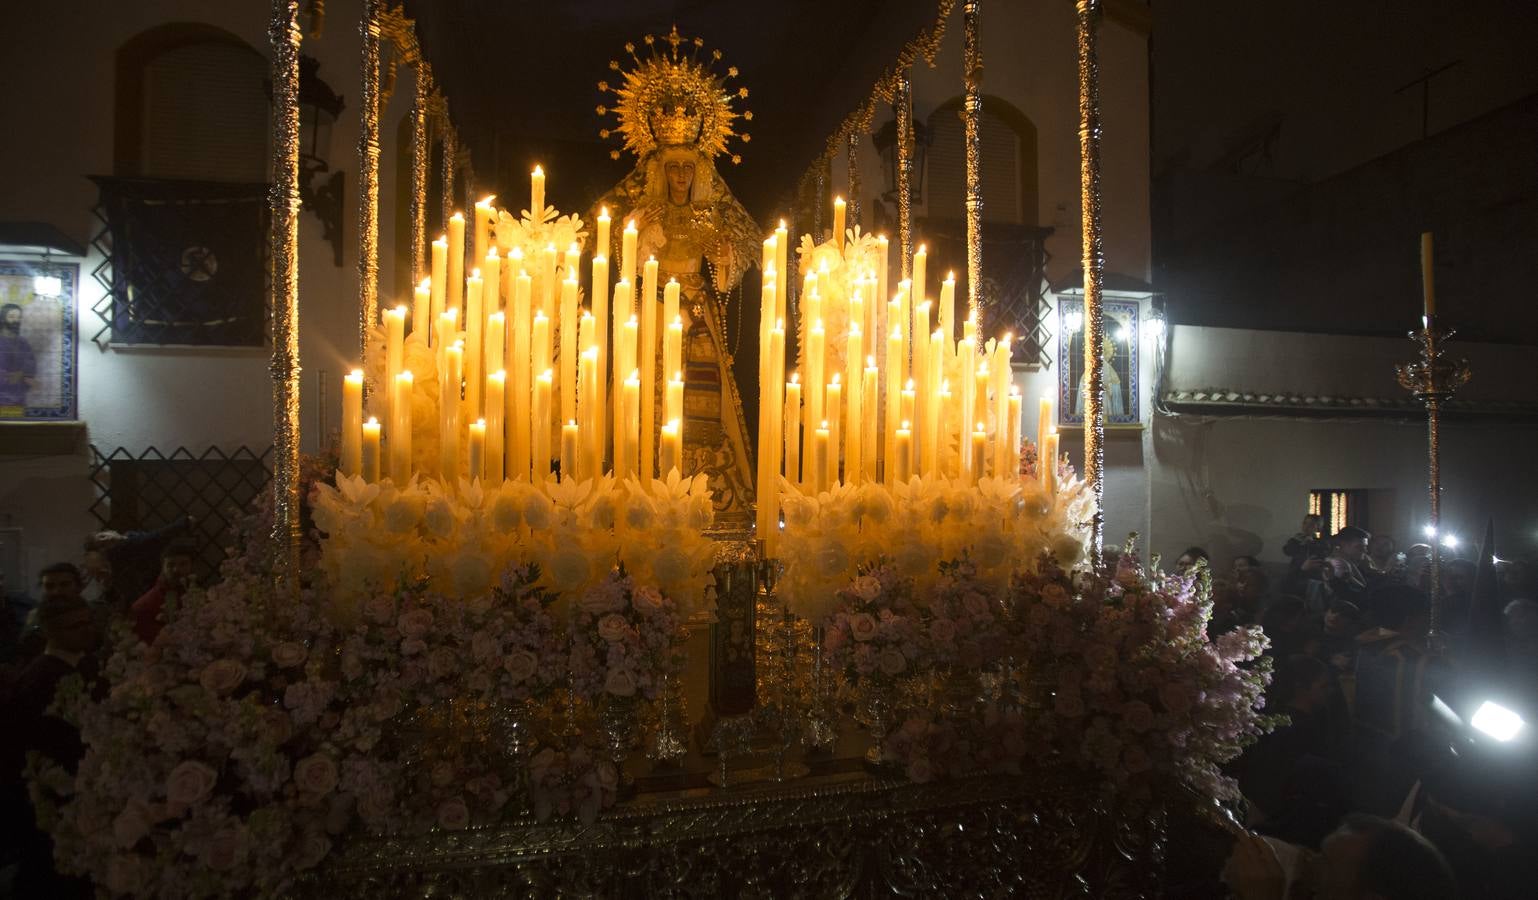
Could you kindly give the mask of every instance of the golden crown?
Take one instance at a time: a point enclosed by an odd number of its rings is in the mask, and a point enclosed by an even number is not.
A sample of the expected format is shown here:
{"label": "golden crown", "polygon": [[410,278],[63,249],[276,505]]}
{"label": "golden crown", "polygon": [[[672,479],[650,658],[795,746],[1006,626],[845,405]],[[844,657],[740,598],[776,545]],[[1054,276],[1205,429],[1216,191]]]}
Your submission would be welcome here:
{"label": "golden crown", "polygon": [[[748,88],[727,89],[726,81],[737,76],[737,68],[729,67],[723,77],[710,68],[723,57],[719,50],[710,51],[707,59],[701,59],[704,43],[701,38],[684,38],[674,26],[669,34],[660,38],[647,34],[643,41],[652,51],[646,60],[636,55],[635,43],[627,43],[624,48],[636,65],[624,72],[619,61],[610,61],[609,69],[622,74],[623,84],[614,88],[606,81],[598,82],[599,91],[616,95],[614,104],[597,106],[599,117],[616,116],[617,126],[600,129],[600,137],[607,139],[616,132],[621,136],[624,148],[641,158],[660,146],[689,145],[711,159],[726,150],[728,140],[736,136],[745,143],[751,140],[750,134],[734,132],[733,121],[740,116],[745,122],[752,119],[751,111],[735,112],[732,107],[733,99],[747,99]],[[742,157],[734,153],[730,159],[738,164]],[[613,150],[610,155],[617,160],[621,151]]]}

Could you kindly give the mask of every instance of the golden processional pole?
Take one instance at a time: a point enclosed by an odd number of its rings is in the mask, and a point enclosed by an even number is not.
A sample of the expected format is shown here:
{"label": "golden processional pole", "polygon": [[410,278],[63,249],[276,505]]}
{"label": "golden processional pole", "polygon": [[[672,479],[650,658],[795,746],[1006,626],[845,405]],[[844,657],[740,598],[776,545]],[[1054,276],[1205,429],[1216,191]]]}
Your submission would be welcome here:
{"label": "golden processional pole", "polygon": [[1082,239],[1083,254],[1084,342],[1086,380],[1083,437],[1083,476],[1095,499],[1089,555],[1097,566],[1100,562],[1103,543],[1104,456],[1103,317],[1101,302],[1101,285],[1103,270],[1101,172],[1100,146],[1101,130],[1097,45],[1100,0],[1077,0],[1077,30]]}
{"label": "golden processional pole", "polygon": [[429,109],[432,103],[432,80],[426,60],[419,60],[416,66],[414,100],[411,112],[411,193],[410,197],[411,277],[413,286],[428,275],[427,264],[426,210],[429,156]]}
{"label": "golden processional pole", "polygon": [[[980,313],[982,273],[981,220],[983,201],[981,191],[980,150],[981,81],[982,75],[979,34],[980,0],[967,0],[963,6],[964,34],[963,66],[964,74],[964,93],[963,112],[965,147],[967,271],[968,311],[973,317]],[[945,336],[947,341],[955,340],[954,334]]]}
{"label": "golden processional pole", "polygon": [[852,228],[860,225],[861,196],[861,184],[858,155],[859,146],[862,135],[858,129],[851,129],[847,137],[846,149],[847,163],[847,213],[848,225]]}
{"label": "golden processional pole", "polygon": [[[358,213],[359,341],[360,356],[366,356],[369,332],[378,320],[378,245],[380,70],[381,10],[382,0],[364,0],[361,26],[362,42],[362,90],[359,145],[359,209]],[[375,386],[387,390],[389,386]]]}
{"label": "golden processional pole", "polygon": [[904,69],[897,81],[894,99],[896,117],[897,171],[897,197],[898,211],[900,270],[902,279],[910,279],[912,272],[913,236],[912,205],[912,189],[914,138],[911,77],[909,69]]}
{"label": "golden processional pole", "polygon": [[299,46],[301,41],[298,0],[272,0],[269,39],[272,47],[271,78],[273,89],[273,153],[271,170],[269,244],[272,270],[270,292],[274,427],[273,516],[271,535],[280,589],[297,596],[299,585],[300,512],[299,471],[299,442],[300,438],[298,313],[299,119]]}

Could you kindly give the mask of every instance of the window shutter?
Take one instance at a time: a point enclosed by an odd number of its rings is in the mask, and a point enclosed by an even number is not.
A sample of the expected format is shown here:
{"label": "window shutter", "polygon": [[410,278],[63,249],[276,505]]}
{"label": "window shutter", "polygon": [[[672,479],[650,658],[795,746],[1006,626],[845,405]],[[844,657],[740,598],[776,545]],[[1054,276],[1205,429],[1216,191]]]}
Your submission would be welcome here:
{"label": "window shutter", "polygon": [[153,58],[144,68],[141,174],[147,177],[208,181],[266,182],[268,103],[264,86],[266,61],[251,49],[227,43],[207,41],[176,47]]}
{"label": "window shutter", "polygon": [[[1005,121],[989,112],[985,104],[982,117],[980,140],[980,162],[982,167],[983,217],[984,222],[1021,223],[1020,171],[1020,138]],[[927,205],[932,218],[963,218],[965,214],[965,140],[964,127],[955,107],[946,107],[930,117],[929,123],[933,140],[928,152]]]}

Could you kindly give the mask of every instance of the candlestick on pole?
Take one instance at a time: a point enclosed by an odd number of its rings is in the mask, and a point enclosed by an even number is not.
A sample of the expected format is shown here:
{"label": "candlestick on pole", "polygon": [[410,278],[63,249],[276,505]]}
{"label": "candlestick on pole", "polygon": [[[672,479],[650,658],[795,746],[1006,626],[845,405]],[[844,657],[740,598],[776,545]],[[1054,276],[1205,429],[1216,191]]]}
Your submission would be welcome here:
{"label": "candlestick on pole", "polygon": [[1443,344],[1455,334],[1451,329],[1442,329],[1436,321],[1434,291],[1431,275],[1431,235],[1422,235],[1422,257],[1424,313],[1421,329],[1409,333],[1420,349],[1418,360],[1396,367],[1397,381],[1425,405],[1427,413],[1428,439],[1428,489],[1431,554],[1429,573],[1430,606],[1427,638],[1428,648],[1437,654],[1446,648],[1441,630],[1440,568],[1441,564],[1440,502],[1441,498],[1440,456],[1440,416],[1442,404],[1469,380],[1471,373],[1466,360],[1446,357]]}

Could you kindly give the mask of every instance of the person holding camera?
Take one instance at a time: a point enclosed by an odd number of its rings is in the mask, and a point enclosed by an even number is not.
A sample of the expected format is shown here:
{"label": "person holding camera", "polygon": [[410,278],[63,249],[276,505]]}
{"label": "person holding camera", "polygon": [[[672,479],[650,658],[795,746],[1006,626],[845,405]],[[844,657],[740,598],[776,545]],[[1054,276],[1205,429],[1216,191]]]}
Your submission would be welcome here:
{"label": "person holding camera", "polygon": [[173,606],[194,584],[193,578],[196,549],[190,542],[178,541],[168,545],[161,554],[161,573],[155,584],[133,603],[134,632],[147,644],[153,643],[165,623],[164,614],[168,606]]}

